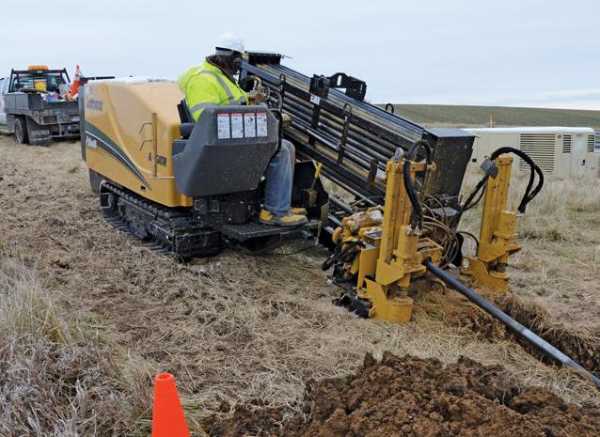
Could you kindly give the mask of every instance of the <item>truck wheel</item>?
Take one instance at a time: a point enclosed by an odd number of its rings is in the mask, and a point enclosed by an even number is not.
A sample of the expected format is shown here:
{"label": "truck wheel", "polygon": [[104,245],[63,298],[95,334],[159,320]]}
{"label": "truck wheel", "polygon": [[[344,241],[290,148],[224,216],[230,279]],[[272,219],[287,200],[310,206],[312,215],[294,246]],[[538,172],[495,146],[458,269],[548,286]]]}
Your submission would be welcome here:
{"label": "truck wheel", "polygon": [[25,124],[25,120],[22,118],[16,118],[14,127],[15,139],[18,144],[28,144],[28,140],[27,129]]}
{"label": "truck wheel", "polygon": [[31,118],[26,118],[24,121],[26,128],[26,137],[29,145],[44,146],[48,146],[50,142],[50,131],[39,125]]}

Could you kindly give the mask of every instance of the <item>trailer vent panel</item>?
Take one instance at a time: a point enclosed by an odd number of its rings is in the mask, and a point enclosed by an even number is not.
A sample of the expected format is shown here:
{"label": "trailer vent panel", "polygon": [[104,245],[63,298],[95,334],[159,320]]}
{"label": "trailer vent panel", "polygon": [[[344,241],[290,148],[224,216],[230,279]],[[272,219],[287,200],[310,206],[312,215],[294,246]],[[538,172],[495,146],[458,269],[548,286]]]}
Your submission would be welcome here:
{"label": "trailer vent panel", "polygon": [[[529,155],[540,168],[546,173],[553,173],[555,168],[555,134],[539,134],[520,134],[520,149]],[[520,160],[520,170],[527,171],[529,167],[523,160]]]}
{"label": "trailer vent panel", "polygon": [[570,135],[566,135],[566,133],[563,137],[563,147],[562,152],[565,153],[571,153],[572,145],[572,136]]}

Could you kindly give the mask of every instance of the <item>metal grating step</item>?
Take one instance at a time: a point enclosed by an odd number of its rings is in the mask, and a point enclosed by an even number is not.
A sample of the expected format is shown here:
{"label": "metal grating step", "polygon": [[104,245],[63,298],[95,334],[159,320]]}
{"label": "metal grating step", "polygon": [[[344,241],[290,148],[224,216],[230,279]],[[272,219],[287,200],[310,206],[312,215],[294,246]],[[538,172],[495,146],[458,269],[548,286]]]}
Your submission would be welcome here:
{"label": "metal grating step", "polygon": [[281,237],[282,240],[305,232],[314,230],[318,225],[318,221],[313,221],[305,225],[296,227],[285,227],[261,224],[256,222],[239,225],[224,225],[220,230],[224,235],[237,241],[243,242],[251,239],[269,237]]}

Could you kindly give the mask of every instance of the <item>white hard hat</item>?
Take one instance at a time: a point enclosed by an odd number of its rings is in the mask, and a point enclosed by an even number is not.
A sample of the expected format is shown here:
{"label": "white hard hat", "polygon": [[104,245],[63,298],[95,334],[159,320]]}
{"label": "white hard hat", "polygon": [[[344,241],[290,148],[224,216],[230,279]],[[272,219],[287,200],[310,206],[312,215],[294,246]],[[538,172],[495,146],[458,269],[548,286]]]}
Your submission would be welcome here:
{"label": "white hard hat", "polygon": [[243,53],[245,50],[243,39],[238,36],[231,33],[225,33],[219,37],[215,46],[216,49],[228,50]]}

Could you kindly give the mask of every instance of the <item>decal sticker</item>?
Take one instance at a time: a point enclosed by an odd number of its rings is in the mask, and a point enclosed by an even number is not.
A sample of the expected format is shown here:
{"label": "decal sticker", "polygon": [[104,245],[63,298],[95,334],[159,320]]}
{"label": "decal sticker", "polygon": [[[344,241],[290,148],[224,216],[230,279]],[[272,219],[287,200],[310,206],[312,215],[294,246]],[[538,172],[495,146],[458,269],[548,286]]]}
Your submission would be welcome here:
{"label": "decal sticker", "polygon": [[218,129],[217,133],[218,139],[230,139],[231,137],[230,117],[229,114],[219,113],[217,116],[217,129]]}
{"label": "decal sticker", "polygon": [[257,119],[256,117],[257,127],[257,136],[260,137],[264,137],[268,136],[268,131],[267,114],[263,112],[259,112],[261,113],[257,113]]}
{"label": "decal sticker", "polygon": [[244,121],[245,137],[247,138],[251,138],[256,137],[256,113],[245,113],[244,116]]}
{"label": "decal sticker", "polygon": [[244,138],[244,137],[243,114],[239,113],[231,113],[231,137],[234,138]]}

